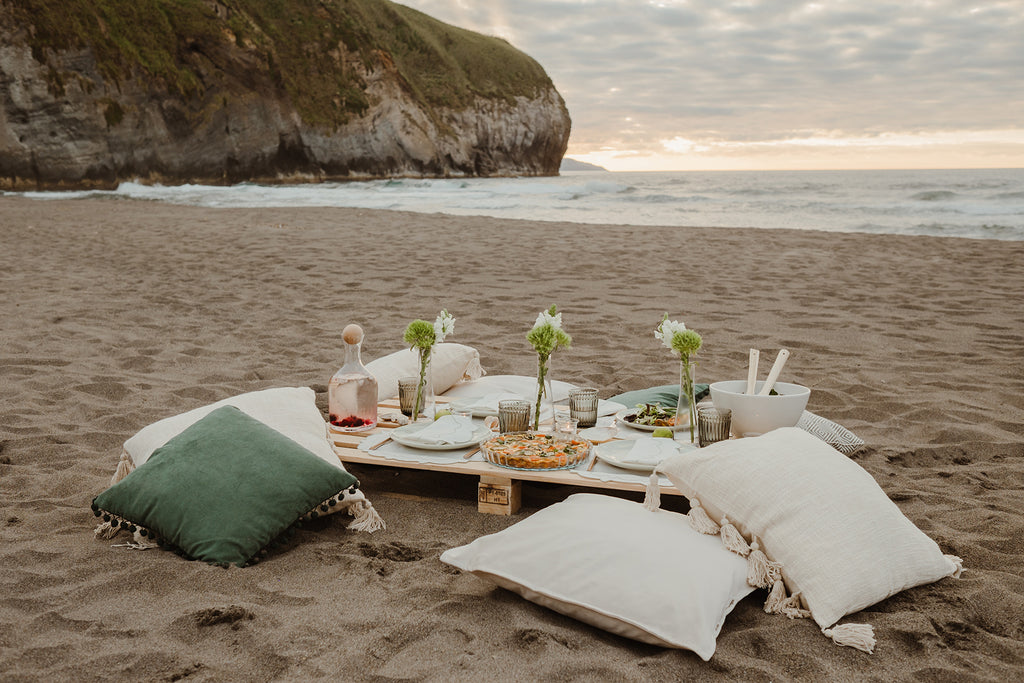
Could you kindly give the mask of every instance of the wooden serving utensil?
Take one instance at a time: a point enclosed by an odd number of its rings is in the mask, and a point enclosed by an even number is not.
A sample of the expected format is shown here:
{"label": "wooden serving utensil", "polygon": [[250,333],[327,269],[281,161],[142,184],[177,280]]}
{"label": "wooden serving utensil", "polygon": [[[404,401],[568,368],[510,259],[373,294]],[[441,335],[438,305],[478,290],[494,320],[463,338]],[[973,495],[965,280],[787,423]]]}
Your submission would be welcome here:
{"label": "wooden serving utensil", "polygon": [[769,395],[777,380],[790,354],[787,349],[781,349],[771,369],[768,377],[758,394],[762,396]]}
{"label": "wooden serving utensil", "polygon": [[481,450],[481,445],[477,445],[477,446],[469,451],[463,455],[463,459],[470,459],[474,455]]}
{"label": "wooden serving utensil", "polygon": [[753,396],[756,384],[756,378],[758,370],[759,358],[759,350],[757,349],[751,348],[749,352],[749,360],[747,384],[746,394]]}
{"label": "wooden serving utensil", "polygon": [[375,450],[385,444],[392,440],[390,435],[388,437],[376,444],[375,444],[367,449],[369,451]]}

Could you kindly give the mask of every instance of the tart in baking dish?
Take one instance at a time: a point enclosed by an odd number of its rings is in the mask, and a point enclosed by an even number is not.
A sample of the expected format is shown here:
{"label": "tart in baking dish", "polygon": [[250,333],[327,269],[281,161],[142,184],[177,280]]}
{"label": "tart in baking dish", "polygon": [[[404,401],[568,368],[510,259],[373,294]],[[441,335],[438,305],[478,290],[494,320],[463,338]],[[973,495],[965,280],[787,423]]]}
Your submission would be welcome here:
{"label": "tart in baking dish", "polygon": [[565,469],[574,467],[585,460],[590,453],[591,442],[578,437],[564,438],[555,438],[552,434],[533,432],[524,432],[498,435],[482,443],[482,449],[487,460],[493,464],[515,469],[533,470],[542,469]]}

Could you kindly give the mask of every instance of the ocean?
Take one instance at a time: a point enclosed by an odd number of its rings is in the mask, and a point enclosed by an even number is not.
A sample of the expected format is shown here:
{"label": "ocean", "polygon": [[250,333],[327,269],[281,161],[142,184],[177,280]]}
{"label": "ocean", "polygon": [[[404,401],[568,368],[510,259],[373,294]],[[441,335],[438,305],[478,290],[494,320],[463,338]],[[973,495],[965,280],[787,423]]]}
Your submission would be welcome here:
{"label": "ocean", "polygon": [[550,178],[397,179],[269,186],[244,183],[232,186],[152,186],[125,182],[115,191],[6,193],[39,199],[102,198],[163,202],[208,207],[291,207],[336,206],[597,224],[778,228],[823,231],[945,236],[1001,240],[1024,240],[1024,169],[968,170],[626,172],[572,171]]}

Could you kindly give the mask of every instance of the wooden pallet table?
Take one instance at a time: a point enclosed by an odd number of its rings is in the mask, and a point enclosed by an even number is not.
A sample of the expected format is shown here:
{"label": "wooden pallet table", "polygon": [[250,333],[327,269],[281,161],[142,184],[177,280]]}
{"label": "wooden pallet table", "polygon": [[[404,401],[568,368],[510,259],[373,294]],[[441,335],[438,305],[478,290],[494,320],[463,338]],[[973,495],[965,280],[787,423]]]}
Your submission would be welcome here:
{"label": "wooden pallet table", "polygon": [[[330,434],[336,452],[342,462],[436,471],[475,476],[480,478],[478,486],[478,512],[491,514],[510,515],[520,510],[522,481],[543,482],[583,487],[624,491],[645,491],[647,483],[635,482],[605,481],[595,478],[582,476],[571,470],[546,470],[524,471],[505,468],[485,462],[460,460],[442,464],[390,459],[371,451],[358,450],[360,443],[368,436],[389,430],[397,426],[390,423],[379,423],[378,427],[372,431],[359,434]],[[378,408],[378,414],[398,412],[397,399],[381,402]],[[661,486],[661,495],[683,495],[675,487]]]}

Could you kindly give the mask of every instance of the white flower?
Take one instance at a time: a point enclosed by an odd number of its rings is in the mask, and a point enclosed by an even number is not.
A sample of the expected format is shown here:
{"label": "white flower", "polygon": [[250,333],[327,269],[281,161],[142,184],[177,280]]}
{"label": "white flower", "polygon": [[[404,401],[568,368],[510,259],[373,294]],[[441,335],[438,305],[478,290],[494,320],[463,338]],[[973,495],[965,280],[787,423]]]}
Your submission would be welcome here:
{"label": "white flower", "polygon": [[668,320],[667,316],[658,327],[655,332],[655,338],[661,340],[664,345],[669,349],[673,349],[672,342],[676,334],[684,332],[686,328],[684,323],[677,321]]}
{"label": "white flower", "polygon": [[535,323],[534,328],[535,329],[549,325],[556,330],[562,329],[562,313],[557,313],[553,316],[547,311],[542,311],[539,314]]}
{"label": "white flower", "polygon": [[453,333],[455,319],[446,310],[442,310],[436,319],[433,326],[435,334],[435,343],[440,343],[444,341],[445,337]]}

